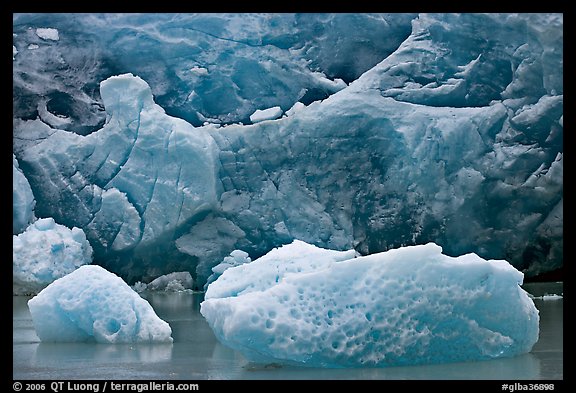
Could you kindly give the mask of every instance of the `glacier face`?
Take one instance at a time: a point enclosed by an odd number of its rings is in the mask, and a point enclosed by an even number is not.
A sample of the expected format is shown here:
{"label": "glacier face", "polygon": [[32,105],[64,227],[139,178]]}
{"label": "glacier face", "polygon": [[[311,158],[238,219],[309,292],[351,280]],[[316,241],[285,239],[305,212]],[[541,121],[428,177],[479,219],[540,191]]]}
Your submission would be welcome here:
{"label": "glacier face", "polygon": [[[66,21],[60,15],[14,15],[15,77],[14,152],[35,196],[37,217],[52,217],[64,225],[82,228],[93,246],[95,262],[131,281],[150,279],[174,271],[191,271],[200,289],[217,265],[234,249],[246,250],[253,260],[277,246],[299,239],[323,247],[369,254],[404,245],[436,242],[451,256],[474,252],[485,258],[506,259],[529,276],[562,267],[563,224],[563,63],[561,14],[280,15],[160,15],[156,21],[145,15],[78,15]],[[277,106],[289,116],[244,126],[253,112]],[[58,28],[58,41],[41,39],[30,26]],[[42,75],[54,75],[67,86],[47,94],[48,85],[38,80]],[[73,60],[85,63],[85,68],[72,67]],[[95,50],[74,50],[80,43]],[[106,76],[97,95],[94,85]],[[43,63],[29,56],[54,59]],[[58,97],[40,106],[52,94]],[[50,68],[57,58],[62,66]]]}
{"label": "glacier face", "polygon": [[15,156],[13,154],[13,234],[18,234],[23,232],[29,224],[35,220],[34,210],[35,206],[35,200],[31,188],[27,179],[21,170]]}
{"label": "glacier face", "polygon": [[[279,106],[286,112],[299,99],[306,103],[326,97],[342,87],[334,79],[352,81],[396,49],[410,33],[410,22],[416,14],[225,14],[135,14],[14,14],[13,25],[15,117],[32,119],[38,116],[51,125],[82,134],[97,130],[104,122],[103,101],[99,95],[98,84],[109,76],[131,72],[149,82],[158,103],[170,114],[197,126],[206,121],[218,123],[250,122],[249,117],[255,110]],[[46,29],[46,25],[60,33],[57,41],[44,39],[36,27]]]}
{"label": "glacier face", "polygon": [[443,255],[441,247],[432,243],[395,249],[354,259],[354,250],[340,252],[318,248],[299,241],[274,250],[251,263],[229,268],[214,282],[210,284],[200,310],[221,342],[241,352],[248,360],[263,363],[284,363],[315,367],[361,367],[409,365],[478,360],[512,356],[529,352],[538,339],[539,325],[538,311],[526,292],[519,287],[523,279],[523,275],[504,260],[486,261],[472,253],[454,258]]}

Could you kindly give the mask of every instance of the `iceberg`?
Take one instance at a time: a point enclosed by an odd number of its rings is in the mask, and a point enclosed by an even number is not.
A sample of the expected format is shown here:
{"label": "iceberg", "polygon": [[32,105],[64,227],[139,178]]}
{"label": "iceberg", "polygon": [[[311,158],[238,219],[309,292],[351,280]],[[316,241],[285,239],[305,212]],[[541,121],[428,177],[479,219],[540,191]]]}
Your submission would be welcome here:
{"label": "iceberg", "polygon": [[37,295],[28,301],[29,308],[37,335],[44,342],[93,342],[110,344],[127,343],[172,343],[171,330],[170,325],[158,317],[149,303],[132,290],[121,278],[99,266],[87,265],[79,268],[49,285]]}
{"label": "iceberg", "polygon": [[[450,256],[474,253],[485,259],[505,259],[529,277],[561,268],[563,261],[563,14],[249,14],[245,15],[131,14],[40,15],[34,24],[58,29],[59,41],[43,40],[28,30],[32,15],[15,13],[14,108],[13,151],[36,199],[35,215],[54,218],[60,224],[83,229],[94,250],[94,259],[130,283],[149,281],[169,272],[190,271],[196,289],[202,289],[218,264],[234,250],[244,250],[252,260],[296,239],[332,250],[354,250],[366,256],[398,247],[435,242]],[[280,108],[286,116],[249,125],[249,117],[259,108]],[[44,81],[45,75],[52,75],[50,87]],[[25,49],[32,43],[40,46],[34,50]],[[153,66],[161,58],[164,67]]]}
{"label": "iceberg", "polygon": [[146,289],[154,291],[178,291],[191,290],[193,286],[193,278],[189,272],[173,272],[159,277],[153,280],[147,284]]}
{"label": "iceberg", "polygon": [[53,218],[42,218],[29,225],[23,233],[13,236],[13,294],[36,294],[54,281],[74,271],[81,266],[92,263],[93,252],[83,230],[75,227],[71,229],[56,223]]}
{"label": "iceberg", "polygon": [[504,260],[485,260],[474,254],[450,257],[442,253],[442,248],[433,243],[399,248],[376,254],[354,258],[354,251],[342,252],[318,248],[298,241],[272,251],[251,263],[229,268],[209,286],[200,310],[221,343],[241,352],[249,361],[261,363],[281,363],[313,367],[378,367],[482,360],[513,356],[529,352],[538,339],[539,315],[534,303],[521,287],[524,275]]}
{"label": "iceberg", "polygon": [[235,250],[230,253],[230,255],[224,258],[222,262],[212,268],[212,274],[208,278],[204,286],[204,290],[206,290],[210,283],[211,283],[221,276],[224,271],[229,268],[251,262],[251,257],[250,259],[249,254],[244,251],[240,250]]}

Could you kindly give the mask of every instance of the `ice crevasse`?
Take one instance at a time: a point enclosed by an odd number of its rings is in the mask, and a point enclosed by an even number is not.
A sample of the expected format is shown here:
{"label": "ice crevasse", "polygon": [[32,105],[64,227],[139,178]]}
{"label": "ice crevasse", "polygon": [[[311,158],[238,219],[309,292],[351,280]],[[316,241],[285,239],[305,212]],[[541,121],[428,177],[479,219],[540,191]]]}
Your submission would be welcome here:
{"label": "ice crevasse", "polygon": [[250,361],[265,363],[282,363],[314,367],[351,367],[390,366],[479,360],[513,356],[529,352],[538,339],[539,327],[538,311],[526,292],[520,286],[524,276],[504,260],[485,260],[474,254],[451,257],[442,254],[442,248],[432,243],[395,249],[367,256],[354,258],[354,251],[345,252],[322,249],[300,241],[294,241],[250,263],[226,269],[220,277],[208,286],[205,299],[201,304],[201,312],[221,342],[239,351]]}

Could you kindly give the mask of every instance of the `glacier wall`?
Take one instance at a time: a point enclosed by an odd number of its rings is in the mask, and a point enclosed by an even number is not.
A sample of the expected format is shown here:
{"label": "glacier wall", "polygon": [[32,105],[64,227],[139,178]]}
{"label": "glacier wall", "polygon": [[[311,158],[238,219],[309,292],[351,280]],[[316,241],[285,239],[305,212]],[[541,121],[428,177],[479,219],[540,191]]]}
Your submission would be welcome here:
{"label": "glacier wall", "polygon": [[[51,125],[84,135],[100,128],[105,120],[103,101],[99,94],[98,84],[109,76],[131,72],[138,75],[148,82],[157,101],[168,113],[198,126],[206,121],[218,123],[250,122],[249,117],[255,110],[279,105],[285,112],[298,100],[306,103],[325,98],[340,87],[333,79],[354,80],[395,50],[411,31],[410,22],[416,14],[237,14],[162,14],[113,13],[107,14],[13,14],[14,79],[15,117],[33,119],[38,116]],[[47,26],[58,29],[58,40],[44,39],[36,31]]]}
{"label": "glacier wall", "polygon": [[15,235],[24,231],[30,223],[35,220],[34,210],[35,204],[35,200],[31,188],[27,179],[19,167],[19,163],[13,154],[13,210],[13,234]]}
{"label": "glacier wall", "polygon": [[[488,14],[354,15],[230,15],[161,15],[157,21],[145,15],[101,15],[73,16],[83,30],[74,38],[66,38],[70,23],[51,15],[14,15],[15,68],[14,153],[36,199],[36,216],[53,218],[65,226],[83,228],[94,250],[94,261],[131,282],[150,279],[173,271],[191,271],[200,289],[215,266],[234,249],[247,250],[252,260],[296,238],[321,247],[371,254],[399,246],[436,242],[449,256],[473,252],[484,258],[505,259],[530,276],[562,267],[563,247],[563,18],[561,14]],[[91,115],[68,106],[69,115],[50,111],[60,99],[34,113],[33,102],[48,97],[35,77],[79,73],[92,75],[83,82],[67,84],[69,100],[81,106],[90,101]],[[75,49],[81,42],[106,52],[108,68],[97,60],[89,70],[72,67],[64,55],[88,56]],[[290,116],[246,125],[252,112],[278,106]],[[26,57],[39,50],[63,59],[58,72]],[[59,41],[41,39],[30,26],[59,28]],[[105,74],[98,93],[83,101],[78,94]],[[174,76],[177,68],[190,71],[193,77]],[[92,128],[74,127],[76,116]],[[185,94],[190,98],[184,106],[174,97]],[[108,72],[120,70],[127,73],[109,77]],[[39,48],[26,49],[32,39]],[[22,83],[24,74],[33,81]]]}

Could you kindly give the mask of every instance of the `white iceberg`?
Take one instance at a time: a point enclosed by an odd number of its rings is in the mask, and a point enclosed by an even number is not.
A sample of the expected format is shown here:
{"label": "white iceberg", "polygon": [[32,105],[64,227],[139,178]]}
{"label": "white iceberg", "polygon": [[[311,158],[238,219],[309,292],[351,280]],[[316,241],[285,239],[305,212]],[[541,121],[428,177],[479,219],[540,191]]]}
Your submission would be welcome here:
{"label": "white iceberg", "polygon": [[230,253],[230,255],[224,258],[222,262],[212,268],[212,274],[208,278],[204,288],[206,290],[209,284],[215,281],[219,277],[221,276],[223,272],[229,268],[241,265],[246,263],[250,263],[251,261],[249,254],[244,251],[240,250],[235,250]]}
{"label": "white iceberg", "polygon": [[83,265],[92,263],[92,249],[82,229],[74,227],[70,229],[55,222],[53,218],[43,218],[36,221],[27,228],[25,232],[13,237],[13,294],[35,294],[57,279],[62,277]]}
{"label": "white iceberg", "polygon": [[538,339],[539,316],[533,302],[520,285],[524,275],[504,260],[485,260],[474,254],[451,257],[442,254],[442,248],[432,243],[396,249],[364,257],[340,259],[344,254],[294,242],[248,264],[227,269],[208,289],[200,310],[221,342],[239,351],[250,361],[284,363],[315,367],[372,367],[480,360],[513,356],[529,352]]}
{"label": "white iceberg", "polygon": [[178,291],[191,290],[193,287],[193,279],[190,273],[186,271],[182,272],[175,272],[160,276],[148,283],[146,287],[147,290],[160,291],[171,291],[175,292]]}
{"label": "white iceberg", "polygon": [[130,288],[121,278],[99,266],[87,265],[79,268],[66,276],[55,281],[28,302],[36,333],[43,342],[94,342],[103,343],[172,342],[170,325],[158,317],[149,303]]}

